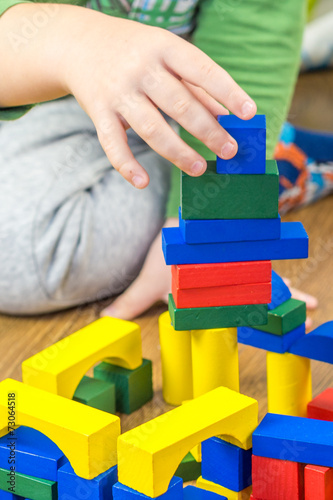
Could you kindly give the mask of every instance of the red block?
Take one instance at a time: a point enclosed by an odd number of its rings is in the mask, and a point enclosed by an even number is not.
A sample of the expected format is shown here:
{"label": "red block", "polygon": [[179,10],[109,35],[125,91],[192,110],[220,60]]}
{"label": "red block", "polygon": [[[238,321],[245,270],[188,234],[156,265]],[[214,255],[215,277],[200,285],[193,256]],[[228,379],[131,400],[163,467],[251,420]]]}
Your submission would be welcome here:
{"label": "red block", "polygon": [[240,284],[261,283],[266,283],[271,281],[271,261],[255,261],[251,262],[240,262],[226,263],[204,264],[172,265],[172,278],[176,288],[182,289],[203,288]]}
{"label": "red block", "polygon": [[186,289],[178,289],[174,287],[174,283],[172,283],[172,294],[177,308],[190,308],[211,307],[256,304],[265,304],[271,302],[271,283],[261,283],[215,287]]}
{"label": "red block", "polygon": [[[267,500],[304,500],[304,464],[282,460],[260,457],[252,455],[252,462],[253,497],[256,499]],[[315,497],[313,500],[317,500]]]}
{"label": "red block", "polygon": [[304,472],[305,494],[305,500],[333,500],[333,468],[330,468],[312,465],[306,465]]}
{"label": "red block", "polygon": [[308,418],[323,420],[328,421],[333,421],[333,388],[328,388],[315,398],[308,404],[307,410],[307,414]]}

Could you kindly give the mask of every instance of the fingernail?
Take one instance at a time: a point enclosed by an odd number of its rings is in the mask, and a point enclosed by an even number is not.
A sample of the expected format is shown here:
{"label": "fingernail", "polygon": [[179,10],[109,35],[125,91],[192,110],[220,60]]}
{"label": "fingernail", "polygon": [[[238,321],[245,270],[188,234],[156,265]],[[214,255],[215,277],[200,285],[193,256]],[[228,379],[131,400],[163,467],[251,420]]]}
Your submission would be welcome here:
{"label": "fingernail", "polygon": [[242,114],[245,116],[252,115],[254,110],[255,110],[255,107],[254,103],[250,102],[251,101],[247,101],[243,104],[242,109]]}
{"label": "fingernail", "polygon": [[227,142],[222,148],[221,153],[221,157],[225,159],[229,159],[231,157],[235,154],[236,150],[235,144],[231,142]]}
{"label": "fingernail", "polygon": [[140,188],[144,187],[145,182],[143,178],[144,177],[138,176],[140,175],[135,175],[134,177],[133,175],[132,181],[133,185],[137,188]]}
{"label": "fingernail", "polygon": [[191,167],[191,173],[195,175],[198,175],[204,172],[205,168],[205,164],[200,161],[196,161]]}

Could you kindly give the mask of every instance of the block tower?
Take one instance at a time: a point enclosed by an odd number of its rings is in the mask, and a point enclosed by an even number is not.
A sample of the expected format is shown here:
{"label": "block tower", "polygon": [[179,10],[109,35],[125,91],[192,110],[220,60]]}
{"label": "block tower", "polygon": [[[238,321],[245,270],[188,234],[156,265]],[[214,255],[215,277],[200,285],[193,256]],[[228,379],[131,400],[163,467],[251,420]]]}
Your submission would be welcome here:
{"label": "block tower", "polygon": [[208,161],[207,171],[200,178],[181,173],[181,205],[179,211],[179,227],[163,229],[162,242],[166,264],[172,266],[172,293],[169,297],[169,317],[167,312],[160,320],[160,330],[165,400],[175,405],[222,385],[239,391],[237,341],[257,346],[276,353],[285,353],[291,343],[304,334],[305,304],[292,298],[289,290],[271,268],[271,260],[304,258],[308,257],[308,237],[300,222],[282,222],[278,213],[279,177],[276,161],[266,159],[266,122],[263,114],[245,122],[232,115],[218,117],[218,122],[238,141],[238,152],[232,160]]}

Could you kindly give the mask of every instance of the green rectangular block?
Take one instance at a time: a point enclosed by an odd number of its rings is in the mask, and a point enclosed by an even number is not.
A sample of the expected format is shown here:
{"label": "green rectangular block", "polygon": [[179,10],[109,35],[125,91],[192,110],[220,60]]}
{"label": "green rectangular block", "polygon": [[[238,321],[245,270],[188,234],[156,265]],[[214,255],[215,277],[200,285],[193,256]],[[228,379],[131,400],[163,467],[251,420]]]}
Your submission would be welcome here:
{"label": "green rectangular block", "polygon": [[105,381],[86,376],[84,376],[76,390],[74,395],[73,400],[94,408],[113,414],[116,414],[116,391],[115,384]]}
{"label": "green rectangular block", "polygon": [[116,387],[116,408],[120,413],[130,414],[140,408],[146,403],[152,399],[153,395],[152,372],[152,364],[150,360],[144,359],[142,365],[136,369],[130,370],[105,362],[101,363],[94,368],[94,377],[103,380],[114,383]]}
{"label": "green rectangular block", "polygon": [[197,462],[190,451],[184,458],[180,464],[175,474],[176,477],[182,478],[184,482],[193,481],[197,479],[201,476],[201,462]]}
{"label": "green rectangular block", "polygon": [[[57,487],[57,482],[37,478],[15,472],[15,475],[9,476],[9,471],[4,469],[0,468],[0,489],[7,492],[14,493],[18,496],[32,500],[57,500],[58,496]],[[14,491],[9,488],[14,488]]]}
{"label": "green rectangular block", "polygon": [[182,218],[190,220],[201,219],[253,219],[278,218],[279,175],[276,160],[266,160],[266,174],[231,175],[227,174],[216,174],[216,161],[208,161],[207,171],[201,177],[192,177],[182,172],[181,177],[181,208]]}
{"label": "green rectangular block", "polygon": [[268,320],[267,325],[258,327],[256,329],[276,335],[283,335],[293,330],[304,323],[306,319],[306,306],[305,302],[291,298],[276,308],[268,311]]}
{"label": "green rectangular block", "polygon": [[255,326],[267,324],[267,304],[245,305],[236,306],[214,307],[192,308],[176,308],[172,294],[169,294],[169,310],[173,326],[175,330],[209,329],[218,328],[225,328],[241,326]]}

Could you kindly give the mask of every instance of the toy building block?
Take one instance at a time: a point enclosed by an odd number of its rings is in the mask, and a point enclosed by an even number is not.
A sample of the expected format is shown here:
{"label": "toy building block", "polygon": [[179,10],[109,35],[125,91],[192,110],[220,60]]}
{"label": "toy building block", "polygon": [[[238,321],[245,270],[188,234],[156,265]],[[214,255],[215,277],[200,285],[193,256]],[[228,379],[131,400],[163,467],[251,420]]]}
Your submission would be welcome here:
{"label": "toy building block", "polygon": [[116,412],[116,391],[115,384],[107,382],[90,377],[84,376],[76,390],[74,395],[73,400],[94,408],[110,413],[115,414]]}
{"label": "toy building block", "polygon": [[191,334],[192,342],[192,358],[193,380],[193,397],[195,398],[221,386],[226,387],[235,391],[239,391],[239,366],[238,353],[237,332],[237,328],[226,328],[224,329],[192,330]]}
{"label": "toy building block", "polygon": [[152,364],[150,360],[144,359],[142,365],[134,370],[129,370],[109,363],[103,362],[93,369],[95,378],[106,381],[110,383],[114,383],[116,388],[116,408],[120,413],[130,414],[140,408],[153,398],[152,368]]}
{"label": "toy building block", "polygon": [[[118,482],[113,487],[113,500],[145,500],[143,499],[149,500],[150,497],[135,490]],[[168,488],[166,492],[155,498],[158,500],[183,500],[183,480],[177,477],[173,477]]]}
{"label": "toy building block", "polygon": [[250,283],[266,283],[271,281],[271,261],[251,261],[249,262],[235,262],[208,264],[172,265],[171,268],[173,286],[183,290],[187,289],[215,287],[231,285],[240,285]]}
{"label": "toy building block", "polygon": [[58,470],[58,492],[59,500],[66,499],[106,500],[110,500],[112,498],[111,494],[113,485],[117,482],[117,466],[115,466],[91,480],[84,479],[77,476],[69,463],[67,463]]}
{"label": "toy building block", "polygon": [[181,330],[204,329],[226,328],[246,325],[253,326],[263,325],[267,323],[267,304],[263,304],[217,307],[186,308],[180,309],[176,308],[172,295],[169,293],[169,302],[168,307],[173,327],[176,331]]}
{"label": "toy building block", "polygon": [[180,289],[175,287],[173,282],[172,290],[172,294],[177,308],[202,307],[211,307],[228,306],[248,304],[267,304],[271,299],[271,282],[266,283],[257,283],[238,285],[217,286],[205,288]]}
{"label": "toy building block", "polygon": [[290,299],[291,297],[291,293],[288,287],[283,280],[277,273],[272,270],[272,280],[271,278],[272,286],[272,298],[271,302],[268,306],[269,310],[274,309]]}
{"label": "toy building block", "polygon": [[283,222],[281,225],[281,238],[276,240],[240,242],[215,243],[209,244],[186,244],[178,227],[164,228],[162,231],[162,247],[165,259],[167,265],[180,264],[188,264],[228,262],[236,262],[266,260],[278,260],[302,258],[308,258],[308,237],[301,223],[297,222]]}
{"label": "toy building block", "polygon": [[274,219],[218,219],[196,220],[187,220],[182,218],[181,211],[179,207],[179,227],[185,242],[189,244],[212,243],[232,242],[241,241],[247,241],[270,240],[279,239],[281,235],[281,220],[280,216]]}
{"label": "toy building block", "polygon": [[216,173],[216,161],[207,161],[207,168],[203,175],[194,178],[181,171],[181,208],[182,216],[185,220],[220,219],[273,219],[278,217],[279,174],[276,160],[266,160],[265,174],[257,175],[220,175]]}
{"label": "toy building block", "polygon": [[186,500],[228,500],[226,497],[222,497],[219,495],[213,492],[206,490],[190,485],[189,485],[184,488],[183,493],[183,499]]}
{"label": "toy building block", "polygon": [[238,142],[238,150],[235,156],[229,160],[224,160],[217,156],[217,173],[222,174],[265,174],[266,150],[266,119],[265,115],[257,115],[249,120],[242,120],[234,115],[220,115],[217,117],[219,124]]}
{"label": "toy building block", "polygon": [[305,323],[291,331],[283,335],[276,335],[258,330],[258,329],[247,327],[238,327],[238,342],[243,344],[248,345],[268,351],[278,353],[283,353],[287,352],[292,344],[297,340],[305,335]]}
{"label": "toy building block", "polygon": [[333,388],[328,388],[311,401],[309,402],[307,410],[307,417],[309,418],[322,420],[329,421],[333,422]]}
{"label": "toy building block", "polygon": [[167,311],[159,316],[159,335],[161,350],[162,369],[163,391],[163,398],[168,403],[176,406],[182,404],[182,402],[193,398],[192,360],[191,349],[191,334],[189,330],[181,331],[176,332],[171,323],[170,313]]}
{"label": "toy building block", "polygon": [[251,440],[252,432],[257,427],[258,405],[256,401],[224,387],[220,387],[146,423],[120,436],[118,440],[118,468],[119,482],[144,494],[154,498],[166,492],[171,479],[182,459],[197,443],[216,435],[230,435],[241,442],[246,443]]}
{"label": "toy building block", "polygon": [[57,481],[57,472],[59,468],[67,462],[67,460],[63,453],[49,438],[37,431],[27,427],[21,426],[12,433],[6,435],[0,438],[0,468],[4,469],[8,469],[12,463],[15,463],[15,470],[22,474],[52,481]]}
{"label": "toy building block", "polygon": [[208,491],[214,492],[223,497],[225,496],[230,500],[249,500],[252,490],[252,486],[250,486],[245,489],[241,491],[234,491],[232,490],[212,482],[207,480],[200,477],[196,483],[197,487],[204,489]]}
{"label": "toy building block", "polygon": [[252,462],[253,493],[254,497],[259,499],[290,500],[300,500],[304,499],[304,469],[305,465],[297,462],[262,457],[253,455]]}
{"label": "toy building block", "polygon": [[307,406],[312,398],[311,364],[309,359],[293,355],[288,353],[282,354],[267,352],[267,386],[268,412],[302,417],[306,417],[307,413]]}
{"label": "toy building block", "polygon": [[327,467],[333,467],[333,424],[329,422],[305,418],[274,414],[267,414],[253,434],[253,455],[271,458],[277,458],[290,461],[297,461],[304,464],[319,465]]}
{"label": "toy building block", "polygon": [[134,323],[108,317],[103,317],[75,333],[63,339],[23,362],[22,367],[23,383],[72,399],[76,389],[86,372],[96,363],[104,359],[129,369],[134,369],[141,365],[142,361],[141,334],[139,326]]}
{"label": "toy building block", "polygon": [[78,475],[87,479],[92,479],[117,463],[117,439],[120,433],[120,419],[116,416],[94,409],[73,401],[27,385],[11,379],[0,382],[0,436],[8,434],[8,407],[9,395],[13,395],[13,402],[18,394],[15,410],[15,426],[27,426],[42,432],[57,445],[68,459]]}
{"label": "toy building block", "polygon": [[252,484],[251,471],[251,467],[252,449],[244,450],[219,438],[214,437],[207,440],[202,443],[202,477],[207,480],[225,487],[234,491],[240,491],[246,488]]}
{"label": "toy building block", "polygon": [[10,492],[13,487],[16,495],[26,497],[30,500],[58,500],[57,487],[57,482],[37,478],[15,472],[11,476],[9,470],[0,468],[0,489]]}
{"label": "toy building block", "polygon": [[268,321],[267,325],[260,327],[259,325],[258,329],[276,335],[282,335],[293,330],[305,322],[306,318],[306,306],[305,302],[291,298],[276,308],[268,311]]}
{"label": "toy building block", "polygon": [[[20,497],[12,493],[2,490],[0,490],[0,500],[22,500],[22,497]],[[26,500],[28,500],[27,498]]]}
{"label": "toy building block", "polygon": [[313,465],[306,465],[304,472],[305,494],[305,500],[331,500],[333,497],[333,468],[322,467]]}
{"label": "toy building block", "polygon": [[294,354],[311,359],[333,364],[333,321],[330,321],[321,325],[302,338],[298,340],[290,347],[289,351]]}
{"label": "toy building block", "polygon": [[190,452],[184,457],[184,458],[179,466],[176,471],[175,475],[181,478],[185,482],[196,480],[201,474],[201,462],[198,462]]}

